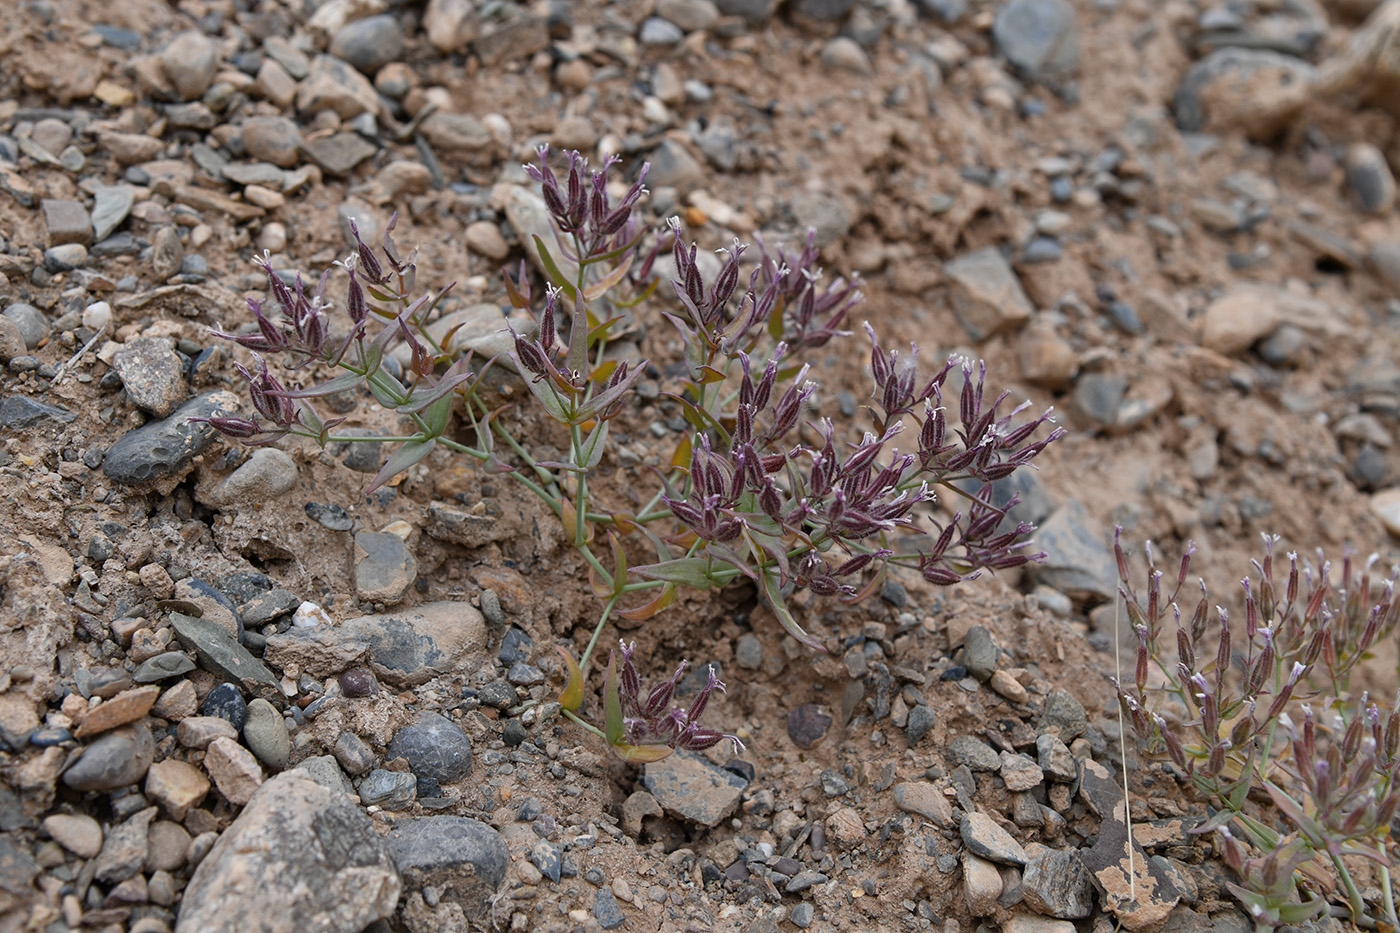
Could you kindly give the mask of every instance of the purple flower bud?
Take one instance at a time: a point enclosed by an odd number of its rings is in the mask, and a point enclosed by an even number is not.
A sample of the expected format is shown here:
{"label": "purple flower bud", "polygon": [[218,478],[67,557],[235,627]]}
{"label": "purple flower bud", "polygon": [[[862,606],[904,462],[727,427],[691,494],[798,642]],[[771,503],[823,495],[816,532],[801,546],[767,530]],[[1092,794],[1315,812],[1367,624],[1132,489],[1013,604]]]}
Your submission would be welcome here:
{"label": "purple flower bud", "polygon": [[194,418],[189,420],[206,423],[224,435],[235,439],[244,440],[263,433],[256,420],[234,417],[215,417],[211,418]]}
{"label": "purple flower bud", "polygon": [[385,278],[381,265],[371,249],[362,241],[355,218],[351,217],[348,221],[352,234],[355,239],[359,262],[359,267],[369,282],[381,284]]}
{"label": "purple flower bud", "polygon": [[368,313],[365,295],[357,276],[356,271],[353,267],[350,271],[346,306],[348,314],[354,324],[359,325],[365,321]]}

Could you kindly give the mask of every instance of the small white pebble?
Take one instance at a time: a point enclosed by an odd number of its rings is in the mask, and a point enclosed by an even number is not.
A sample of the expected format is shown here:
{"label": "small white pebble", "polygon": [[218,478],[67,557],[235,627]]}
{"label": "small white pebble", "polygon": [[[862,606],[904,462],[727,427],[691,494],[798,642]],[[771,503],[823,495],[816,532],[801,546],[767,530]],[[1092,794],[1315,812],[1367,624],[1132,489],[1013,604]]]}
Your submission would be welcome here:
{"label": "small white pebble", "polygon": [[327,612],[316,603],[309,601],[304,601],[295,612],[293,618],[293,626],[307,628],[322,625],[332,625],[333,621]]}

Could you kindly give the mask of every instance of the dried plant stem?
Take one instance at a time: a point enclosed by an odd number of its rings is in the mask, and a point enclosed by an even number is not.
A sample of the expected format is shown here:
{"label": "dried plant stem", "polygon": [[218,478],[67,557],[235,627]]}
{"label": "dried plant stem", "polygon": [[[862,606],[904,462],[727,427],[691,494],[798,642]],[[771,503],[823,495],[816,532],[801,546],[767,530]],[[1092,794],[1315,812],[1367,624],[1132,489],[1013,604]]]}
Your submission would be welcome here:
{"label": "dried plant stem", "polygon": [[[1135,883],[1136,869],[1134,862],[1133,831],[1129,793],[1126,745],[1126,725],[1121,702],[1118,706],[1118,721],[1120,733],[1120,758],[1122,770],[1127,838],[1126,846],[1129,865],[1130,899],[1136,901]],[[1121,620],[1120,616],[1121,604],[1120,594],[1116,594],[1114,604],[1115,611],[1114,628],[1115,671],[1117,679],[1121,682]]]}

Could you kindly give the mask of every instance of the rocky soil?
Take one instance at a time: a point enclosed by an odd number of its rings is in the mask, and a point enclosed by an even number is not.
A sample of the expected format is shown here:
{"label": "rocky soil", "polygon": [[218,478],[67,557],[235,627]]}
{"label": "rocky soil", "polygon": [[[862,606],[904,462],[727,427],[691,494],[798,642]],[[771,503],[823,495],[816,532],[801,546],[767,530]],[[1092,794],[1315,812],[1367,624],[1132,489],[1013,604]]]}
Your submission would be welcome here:
{"label": "rocky soil", "polygon": [[[1206,806],[1121,736],[1108,678],[1115,672],[1112,526],[1173,556],[1192,538],[1212,592],[1229,601],[1266,531],[1297,549],[1396,556],[1400,528],[1400,230],[1391,165],[1400,160],[1400,0],[1274,0],[1222,5],[1177,0],[618,0],[611,2],[19,0],[0,6],[0,861],[0,930],[53,931],[846,930],[1248,930],[1209,840],[1188,834]],[[745,588],[689,598],[627,636],[648,672],[715,663],[730,687],[708,715],[748,744],[632,769],[558,715],[555,643],[581,652],[599,608],[550,513],[516,484],[440,452],[385,489],[362,496],[383,452],[369,443],[239,450],[190,419],[249,406],[230,348],[209,332],[250,322],[242,296],[265,287],[249,257],[316,274],[346,254],[351,217],[371,239],[398,210],[397,242],[419,250],[421,285],[458,284],[443,310],[477,315],[463,342],[499,348],[504,265],[519,265],[540,213],[520,164],[539,143],[620,156],[628,179],[648,160],[651,218],[680,214],[706,250],[740,238],[792,244],[815,226],[827,270],[866,278],[866,316],[891,346],[917,339],[927,363],[953,351],[986,358],[991,383],[1057,412],[1070,432],[1017,487],[1048,563],[943,591],[897,573],[880,596],[856,607],[800,600],[798,615],[829,651],[802,649]],[[649,402],[623,416],[602,494],[620,507],[648,495],[684,424],[650,379]],[[818,414],[860,431],[868,350],[854,337],[815,360]],[[639,318],[635,344],[661,366],[680,351],[654,308]],[[1137,899],[1117,869],[1127,840],[1119,766],[1131,765]],[[357,430],[395,429],[368,397],[331,400]],[[519,410],[504,416],[541,458],[561,439]],[[1396,650],[1388,644],[1365,677],[1380,697],[1396,690]]]}

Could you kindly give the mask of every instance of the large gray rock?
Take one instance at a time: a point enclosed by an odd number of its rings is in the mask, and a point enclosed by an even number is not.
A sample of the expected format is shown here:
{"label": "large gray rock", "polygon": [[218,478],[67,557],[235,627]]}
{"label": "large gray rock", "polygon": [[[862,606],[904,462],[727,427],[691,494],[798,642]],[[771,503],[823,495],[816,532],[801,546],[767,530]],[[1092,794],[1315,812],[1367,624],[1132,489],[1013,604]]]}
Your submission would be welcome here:
{"label": "large gray rock", "polygon": [[1083,505],[1077,500],[1069,500],[1038,529],[1034,539],[1034,549],[1046,551],[1046,562],[1027,565],[1034,579],[1082,602],[1098,602],[1112,598],[1116,592],[1117,580],[1115,560],[1106,535],[1088,515]]}
{"label": "large gray rock", "polygon": [[238,397],[226,390],[215,390],[195,397],[184,403],[168,418],[151,422],[124,435],[108,451],[103,463],[103,471],[111,481],[125,485],[138,485],[152,482],[182,472],[196,456],[204,451],[213,440],[217,432],[209,424],[192,419],[236,415],[239,409]]}
{"label": "large gray rock", "polygon": [[440,783],[454,782],[467,776],[472,766],[472,745],[469,737],[452,721],[437,713],[424,713],[413,723],[399,730],[389,743],[388,752],[391,758],[404,757],[415,775],[430,778]]}
{"label": "large gray rock", "polygon": [[1074,7],[1066,0],[1012,0],[999,10],[992,30],[998,48],[1011,64],[1033,79],[1050,79],[1067,76],[1078,67],[1080,53],[1078,27]]}
{"label": "large gray rock", "polygon": [[410,609],[351,619],[339,626],[337,631],[345,638],[360,639],[369,642],[371,668],[379,678],[396,686],[416,686],[431,678],[451,672],[461,660],[485,648],[487,634],[484,617],[476,608],[463,601],[441,601],[421,605]]}
{"label": "large gray rock", "polygon": [[286,704],[278,680],[267,667],[238,642],[236,636],[215,622],[174,612],[170,616],[173,629],[180,642],[195,653],[201,666],[219,675],[227,681],[239,684],[245,689],[276,704]]}
{"label": "large gray rock", "polygon": [[325,788],[305,772],[293,769],[266,782],[254,793],[247,806],[201,862],[184,894],[175,933],[245,933],[252,917],[262,933],[356,933],[393,912],[402,889],[399,876],[385,844],[375,832],[370,819],[343,794]]}
{"label": "large gray rock", "polygon": [[452,816],[435,816],[398,821],[384,841],[410,891],[431,885],[438,890],[440,898],[459,905],[468,918],[478,919],[487,915],[490,900],[504,879],[510,863],[510,854],[505,842],[490,826],[475,820]]}
{"label": "large gray rock", "polygon": [[660,761],[647,763],[642,783],[667,812],[682,819],[708,827],[716,826],[736,810],[748,782],[741,776],[715,765],[697,752],[679,751]]}

